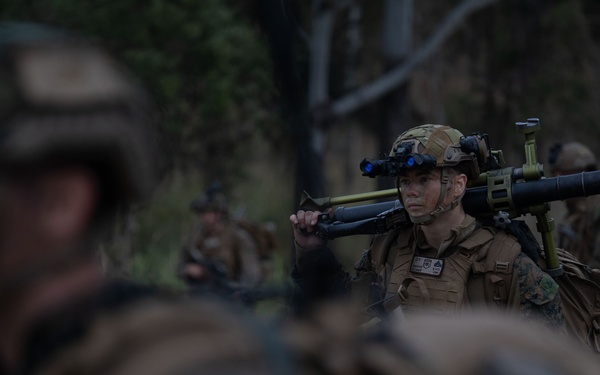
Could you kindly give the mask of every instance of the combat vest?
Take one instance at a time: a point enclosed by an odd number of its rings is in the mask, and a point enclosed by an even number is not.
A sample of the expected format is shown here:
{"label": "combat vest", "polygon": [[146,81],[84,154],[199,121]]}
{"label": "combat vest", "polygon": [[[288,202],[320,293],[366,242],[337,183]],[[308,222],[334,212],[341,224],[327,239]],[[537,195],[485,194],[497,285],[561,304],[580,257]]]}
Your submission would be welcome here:
{"label": "combat vest", "polygon": [[237,239],[233,227],[228,224],[223,233],[216,235],[207,235],[204,231],[200,230],[195,236],[193,240],[192,249],[197,249],[201,254],[204,259],[218,262],[223,265],[227,273],[227,278],[238,279],[240,272],[240,260]]}
{"label": "combat vest", "polygon": [[385,310],[390,312],[399,307],[407,313],[429,309],[444,315],[453,315],[468,308],[473,304],[489,306],[493,309],[505,309],[509,302],[509,293],[513,280],[513,266],[520,249],[516,238],[490,227],[478,227],[463,240],[447,249],[446,256],[439,258],[431,258],[420,256],[416,248],[416,241],[412,230],[398,230],[376,239],[371,247],[371,256],[372,268],[379,276],[379,280],[386,285],[384,301]]}

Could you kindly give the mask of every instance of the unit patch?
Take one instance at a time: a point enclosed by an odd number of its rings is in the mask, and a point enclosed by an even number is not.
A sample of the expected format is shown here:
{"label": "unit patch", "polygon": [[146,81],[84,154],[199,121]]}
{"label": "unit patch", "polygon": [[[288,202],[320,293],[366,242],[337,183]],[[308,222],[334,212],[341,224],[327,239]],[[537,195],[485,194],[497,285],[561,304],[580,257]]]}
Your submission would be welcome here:
{"label": "unit patch", "polygon": [[418,256],[414,256],[411,267],[411,272],[425,274],[433,276],[439,276],[442,272],[444,261],[443,259],[431,258],[424,257]]}

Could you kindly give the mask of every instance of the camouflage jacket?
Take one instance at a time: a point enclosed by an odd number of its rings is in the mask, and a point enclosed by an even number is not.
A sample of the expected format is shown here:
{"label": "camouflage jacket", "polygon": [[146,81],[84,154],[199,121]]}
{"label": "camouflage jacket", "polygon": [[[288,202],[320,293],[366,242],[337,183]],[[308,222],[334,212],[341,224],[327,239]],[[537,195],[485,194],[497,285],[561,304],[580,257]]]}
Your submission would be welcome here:
{"label": "camouflage jacket", "polygon": [[569,211],[565,221],[558,226],[558,246],[568,251],[573,255],[581,262],[595,268],[600,268],[600,233],[598,230],[600,223],[600,196],[594,196],[585,198],[579,198],[567,203]]}
{"label": "camouflage jacket", "polygon": [[158,297],[163,293],[154,287],[116,279],[110,281],[99,291],[89,296],[71,302],[36,321],[30,328],[22,348],[23,352],[20,367],[11,372],[6,371],[0,362],[0,374],[9,374],[16,375],[40,373],[62,353],[75,345],[85,337],[93,321],[99,317],[112,312],[127,308],[141,301]]}
{"label": "camouflage jacket", "polygon": [[[191,301],[182,299],[178,295],[148,287],[119,281],[110,284],[99,293],[76,301],[55,311],[51,316],[44,317],[31,329],[21,367],[9,375],[34,375],[94,374],[101,375],[134,374],[159,375],[186,374],[242,374],[282,374],[289,373],[291,358],[278,339],[277,333],[252,316],[243,312],[234,305],[210,298]],[[2,368],[0,363],[0,374],[8,374]]]}
{"label": "camouflage jacket", "polygon": [[257,246],[252,237],[244,230],[230,222],[221,234],[215,235],[208,234],[200,228],[192,235],[182,254],[180,268],[187,263],[212,264],[214,269],[220,273],[219,277],[222,277],[241,286],[249,288],[257,286],[263,279],[263,269],[257,251]]}

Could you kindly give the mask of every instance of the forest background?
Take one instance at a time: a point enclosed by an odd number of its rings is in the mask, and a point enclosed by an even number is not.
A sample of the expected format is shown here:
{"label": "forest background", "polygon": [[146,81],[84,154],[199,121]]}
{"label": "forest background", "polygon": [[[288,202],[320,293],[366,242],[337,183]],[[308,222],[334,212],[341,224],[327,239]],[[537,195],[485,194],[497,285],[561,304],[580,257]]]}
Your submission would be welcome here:
{"label": "forest background", "polygon": [[[302,190],[314,197],[345,195],[392,187],[392,181],[362,177],[358,167],[361,160],[388,151],[395,137],[404,130],[422,123],[450,124],[466,134],[476,131],[489,134],[492,148],[503,150],[508,165],[519,166],[525,162],[523,136],[516,132],[514,123],[539,116],[543,128],[537,136],[539,161],[546,163],[549,147],[558,141],[579,140],[597,151],[600,141],[600,4],[595,0],[206,0],[5,0],[0,10],[0,19],[42,22],[64,28],[107,46],[148,88],[161,115],[161,180],[153,201],[131,213],[128,221],[118,224],[116,241],[104,247],[108,271],[132,276],[139,280],[179,288],[183,287],[174,272],[183,243],[197,223],[188,205],[214,180],[221,180],[235,215],[274,226],[279,245],[274,283],[286,282],[293,253],[289,216],[297,207]],[[332,240],[334,250],[349,268],[368,242],[367,236]]]}

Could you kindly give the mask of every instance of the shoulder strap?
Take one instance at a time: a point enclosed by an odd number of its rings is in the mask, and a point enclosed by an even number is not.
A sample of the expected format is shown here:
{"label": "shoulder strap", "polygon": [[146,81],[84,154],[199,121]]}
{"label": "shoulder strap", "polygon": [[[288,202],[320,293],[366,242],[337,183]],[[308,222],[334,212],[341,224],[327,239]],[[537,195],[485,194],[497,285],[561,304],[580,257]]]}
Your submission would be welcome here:
{"label": "shoulder strap", "polygon": [[[596,353],[600,353],[600,270],[589,267],[581,262],[569,252],[561,248],[556,248],[557,256],[564,269],[564,273],[554,279],[558,284],[566,325],[570,332],[581,342],[587,345]],[[544,252],[538,263],[541,269],[546,269]]]}
{"label": "shoulder strap", "polygon": [[[372,268],[378,273],[385,267],[386,263],[393,262],[397,251],[397,246],[392,246],[392,243],[397,240],[400,241],[408,241],[409,235],[399,237],[402,228],[396,228],[386,233],[375,237],[370,248],[372,264]],[[405,230],[405,232],[410,233],[410,231]]]}
{"label": "shoulder strap", "polygon": [[469,290],[470,300],[485,300],[489,306],[507,307],[508,303],[509,290],[512,283],[514,262],[521,250],[516,238],[494,228],[485,227],[478,229],[478,232],[486,232],[482,237],[492,238],[484,258],[479,261],[473,263],[473,277],[483,275],[483,296],[480,288]]}

